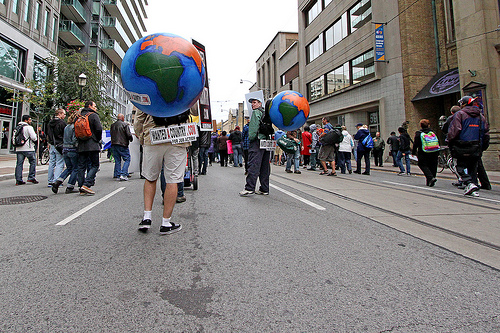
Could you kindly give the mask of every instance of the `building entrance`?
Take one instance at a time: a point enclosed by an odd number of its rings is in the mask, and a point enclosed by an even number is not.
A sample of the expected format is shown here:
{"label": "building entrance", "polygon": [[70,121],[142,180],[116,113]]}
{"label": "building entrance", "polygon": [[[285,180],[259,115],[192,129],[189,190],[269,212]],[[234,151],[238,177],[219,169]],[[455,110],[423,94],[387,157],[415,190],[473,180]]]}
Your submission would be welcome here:
{"label": "building entrance", "polygon": [[12,121],[9,119],[10,120],[0,118],[0,127],[1,131],[0,136],[0,154],[8,154],[11,146]]}

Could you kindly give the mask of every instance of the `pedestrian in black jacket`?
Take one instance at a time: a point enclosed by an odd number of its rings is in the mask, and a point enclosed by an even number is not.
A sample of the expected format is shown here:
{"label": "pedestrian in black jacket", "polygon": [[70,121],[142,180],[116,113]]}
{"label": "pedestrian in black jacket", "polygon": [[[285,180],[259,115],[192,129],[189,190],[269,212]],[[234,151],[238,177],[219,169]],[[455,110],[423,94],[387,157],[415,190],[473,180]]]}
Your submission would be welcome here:
{"label": "pedestrian in black jacket", "polygon": [[412,155],[417,155],[418,159],[418,165],[424,174],[426,178],[426,185],[432,187],[434,186],[437,181],[436,174],[437,176],[437,168],[438,164],[439,150],[431,152],[425,152],[423,148],[422,141],[422,133],[426,134],[433,131],[429,128],[430,122],[426,119],[421,119],[420,124],[421,129],[415,133]]}

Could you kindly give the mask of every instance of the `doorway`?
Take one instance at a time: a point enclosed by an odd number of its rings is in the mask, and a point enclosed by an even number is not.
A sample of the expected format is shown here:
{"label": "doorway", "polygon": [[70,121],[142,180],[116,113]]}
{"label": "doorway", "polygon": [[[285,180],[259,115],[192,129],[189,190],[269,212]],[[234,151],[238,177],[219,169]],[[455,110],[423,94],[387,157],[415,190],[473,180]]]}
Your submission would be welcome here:
{"label": "doorway", "polygon": [[11,144],[11,138],[12,128],[11,123],[12,125],[12,120],[2,119],[0,117],[0,127],[1,131],[0,136],[0,154],[8,154]]}

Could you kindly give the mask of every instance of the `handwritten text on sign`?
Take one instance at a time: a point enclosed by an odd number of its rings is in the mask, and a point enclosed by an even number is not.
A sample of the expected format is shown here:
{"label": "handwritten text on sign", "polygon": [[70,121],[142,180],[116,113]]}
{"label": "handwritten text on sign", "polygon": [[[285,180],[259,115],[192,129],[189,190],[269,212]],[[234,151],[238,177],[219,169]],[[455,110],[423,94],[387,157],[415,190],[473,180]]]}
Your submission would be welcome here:
{"label": "handwritten text on sign", "polygon": [[193,141],[195,141],[199,135],[196,123],[188,123],[184,124],[166,127],[154,128],[150,130],[150,134],[151,144],[159,144],[169,142],[173,144],[178,144]]}

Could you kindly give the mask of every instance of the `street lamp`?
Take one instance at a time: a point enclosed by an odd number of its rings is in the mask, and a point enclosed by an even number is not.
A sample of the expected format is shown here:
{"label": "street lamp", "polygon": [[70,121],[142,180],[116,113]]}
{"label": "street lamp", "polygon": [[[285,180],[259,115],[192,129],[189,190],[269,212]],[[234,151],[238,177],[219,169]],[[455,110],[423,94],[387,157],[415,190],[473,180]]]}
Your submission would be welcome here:
{"label": "street lamp", "polygon": [[78,84],[80,87],[80,100],[82,100],[83,96],[83,87],[86,86],[87,82],[87,76],[83,73],[81,73],[78,78]]}
{"label": "street lamp", "polygon": [[257,86],[256,83],[248,80],[240,79],[240,84],[243,84],[245,82],[251,83],[253,88],[254,85],[258,90],[263,90],[268,92],[269,93],[270,93],[270,89],[269,88],[265,88]]}

